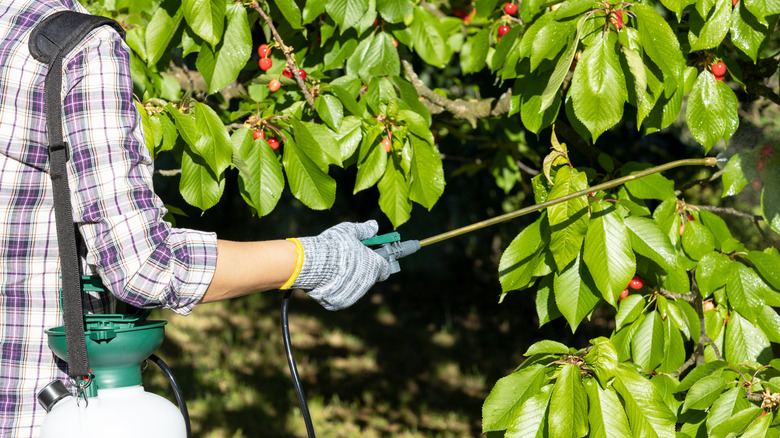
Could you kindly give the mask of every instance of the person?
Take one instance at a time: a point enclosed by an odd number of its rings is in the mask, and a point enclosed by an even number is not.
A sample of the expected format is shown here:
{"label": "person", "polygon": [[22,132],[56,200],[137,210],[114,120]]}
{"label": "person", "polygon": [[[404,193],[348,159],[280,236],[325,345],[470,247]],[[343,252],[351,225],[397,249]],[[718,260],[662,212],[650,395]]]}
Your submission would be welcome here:
{"label": "person", "polygon": [[[243,243],[220,240],[212,233],[173,228],[161,218],[167,212],[151,187],[152,162],[144,145],[140,119],[133,102],[128,48],[116,32],[106,26],[95,30],[63,59],[63,131],[69,150],[68,172],[74,221],[87,251],[82,263],[84,274],[98,274],[112,296],[84,296],[85,312],[106,313],[113,311],[116,298],[138,308],[166,308],[183,315],[190,313],[195,305],[278,288],[301,288],[328,309],[335,310],[352,305],[376,282],[388,277],[389,263],[359,242],[377,233],[377,222],[337,224],[316,237]],[[60,268],[54,218],[51,182],[48,171],[44,81],[48,66],[34,60],[27,49],[30,32],[44,17],[61,10],[87,11],[74,0],[4,0],[0,5],[0,437],[35,437],[46,412],[35,402],[36,393],[54,378],[68,382],[66,364],[56,361],[48,346],[43,330],[63,324],[58,296]]]}

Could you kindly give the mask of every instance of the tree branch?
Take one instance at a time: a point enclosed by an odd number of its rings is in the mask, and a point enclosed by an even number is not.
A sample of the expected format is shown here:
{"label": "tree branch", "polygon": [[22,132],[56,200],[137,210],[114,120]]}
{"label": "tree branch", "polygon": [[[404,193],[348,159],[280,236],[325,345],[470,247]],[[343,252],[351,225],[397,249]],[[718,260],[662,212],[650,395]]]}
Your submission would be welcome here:
{"label": "tree branch", "polygon": [[266,22],[270,28],[275,40],[279,45],[287,60],[287,67],[291,70],[296,81],[303,94],[305,99],[311,108],[314,109],[315,107],[314,99],[310,91],[298,71],[299,70],[292,55],[294,48],[285,45],[271,19],[260,6],[258,2],[256,1],[249,6],[259,13]]}
{"label": "tree branch", "polygon": [[[461,99],[451,100],[436,93],[427,86],[418,76],[411,65],[407,60],[402,60],[402,64],[405,72],[409,80],[415,88],[419,96],[425,99],[436,106],[448,112],[457,119],[466,120],[471,124],[472,128],[476,128],[478,119],[494,116],[500,116],[509,113],[509,106],[512,94],[511,89],[502,94],[497,101],[491,98],[473,101],[469,101]],[[430,106],[428,110],[433,109],[432,113],[441,113]]]}
{"label": "tree branch", "polygon": [[772,246],[777,246],[777,242],[768,235],[765,232],[758,222],[764,219],[762,216],[755,215],[737,210],[733,208],[704,205],[700,205],[686,204],[686,205],[696,209],[704,210],[722,214],[726,214],[749,220],[753,223],[758,230],[764,240],[768,242],[772,242]]}
{"label": "tree branch", "polygon": [[696,294],[691,292],[684,294],[674,292],[661,288],[660,287],[658,293],[667,298],[674,299],[681,299],[686,301],[693,304],[696,299]]}

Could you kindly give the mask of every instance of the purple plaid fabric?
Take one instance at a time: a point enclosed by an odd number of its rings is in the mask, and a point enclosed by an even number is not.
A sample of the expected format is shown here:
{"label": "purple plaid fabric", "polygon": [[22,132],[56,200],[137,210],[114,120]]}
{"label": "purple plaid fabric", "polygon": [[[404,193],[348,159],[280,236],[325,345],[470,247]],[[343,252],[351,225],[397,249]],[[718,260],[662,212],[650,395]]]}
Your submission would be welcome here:
{"label": "purple plaid fabric", "polygon": [[[104,28],[94,31],[63,60],[63,132],[70,147],[69,176],[74,217],[88,249],[83,272],[100,275],[110,291],[120,299],[137,307],[164,307],[182,314],[190,312],[210,283],[216,263],[216,235],[173,228],[161,219],[166,210],[152,190],[152,162],[144,146],[140,120],[133,102],[128,48],[113,30]],[[27,49],[31,29],[46,16],[63,9],[84,11],[75,0],[5,0],[0,3],[0,437],[36,437],[45,413],[35,402],[36,392],[53,379],[66,379],[64,365],[56,362],[47,345],[44,329],[63,324],[58,297],[60,270],[55,230],[51,182],[49,178],[43,90],[46,66],[34,60]],[[87,311],[110,312],[114,302],[111,294],[86,298]]]}

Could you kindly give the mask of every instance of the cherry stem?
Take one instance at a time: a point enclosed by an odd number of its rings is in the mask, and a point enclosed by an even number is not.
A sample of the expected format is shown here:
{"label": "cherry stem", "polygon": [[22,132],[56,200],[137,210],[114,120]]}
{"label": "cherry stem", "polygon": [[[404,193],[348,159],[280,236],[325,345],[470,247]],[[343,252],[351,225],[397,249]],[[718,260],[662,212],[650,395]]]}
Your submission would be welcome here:
{"label": "cherry stem", "polygon": [[282,39],[278,33],[271,19],[260,6],[258,2],[256,0],[249,6],[259,13],[267,23],[273,34],[276,43],[278,43],[287,60],[287,65],[293,67],[292,72],[295,79],[303,93],[305,99],[311,108],[315,109],[314,99],[300,74],[296,64],[294,58],[291,54],[292,48],[285,45]]}

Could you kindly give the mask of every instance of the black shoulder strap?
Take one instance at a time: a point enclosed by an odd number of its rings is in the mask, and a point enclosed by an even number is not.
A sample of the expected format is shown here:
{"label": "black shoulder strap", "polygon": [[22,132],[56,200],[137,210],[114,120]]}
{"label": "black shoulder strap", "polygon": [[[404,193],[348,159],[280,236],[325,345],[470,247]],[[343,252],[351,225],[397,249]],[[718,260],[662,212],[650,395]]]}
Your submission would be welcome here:
{"label": "black shoulder strap", "polygon": [[45,104],[49,145],[50,174],[52,180],[56,226],[62,273],[63,306],[69,373],[70,377],[77,380],[88,379],[90,375],[85,340],[80,268],[76,242],[76,228],[72,215],[66,163],[68,159],[67,144],[63,141],[61,101],[63,57],[76,47],[92,29],[105,25],[111,25],[124,38],[124,31],[117,22],[109,18],[89,15],[71,11],[63,11],[50,15],[38,24],[31,34],[29,44],[30,53],[37,60],[50,66],[45,81]]}

